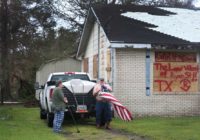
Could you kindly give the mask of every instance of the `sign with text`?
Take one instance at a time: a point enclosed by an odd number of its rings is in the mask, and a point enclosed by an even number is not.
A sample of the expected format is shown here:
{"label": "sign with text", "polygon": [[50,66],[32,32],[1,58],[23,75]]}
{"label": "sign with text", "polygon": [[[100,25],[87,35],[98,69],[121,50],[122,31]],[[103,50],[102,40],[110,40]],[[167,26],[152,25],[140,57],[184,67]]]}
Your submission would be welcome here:
{"label": "sign with text", "polygon": [[198,78],[199,68],[197,63],[189,63],[181,62],[183,63],[173,62],[156,62],[154,63],[153,72],[153,88],[154,92],[197,92],[198,90]]}
{"label": "sign with text", "polygon": [[155,52],[155,62],[196,62],[196,53],[190,52]]}

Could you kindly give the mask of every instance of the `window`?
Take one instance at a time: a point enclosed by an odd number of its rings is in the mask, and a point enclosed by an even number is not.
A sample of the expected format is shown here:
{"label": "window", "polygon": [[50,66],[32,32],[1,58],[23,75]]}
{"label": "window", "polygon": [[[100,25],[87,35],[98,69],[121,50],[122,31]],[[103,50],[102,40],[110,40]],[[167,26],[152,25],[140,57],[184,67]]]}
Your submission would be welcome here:
{"label": "window", "polygon": [[64,81],[62,82],[68,81],[72,79],[79,79],[89,81],[89,77],[85,74],[67,74],[63,75],[54,75],[51,77],[51,81]]}

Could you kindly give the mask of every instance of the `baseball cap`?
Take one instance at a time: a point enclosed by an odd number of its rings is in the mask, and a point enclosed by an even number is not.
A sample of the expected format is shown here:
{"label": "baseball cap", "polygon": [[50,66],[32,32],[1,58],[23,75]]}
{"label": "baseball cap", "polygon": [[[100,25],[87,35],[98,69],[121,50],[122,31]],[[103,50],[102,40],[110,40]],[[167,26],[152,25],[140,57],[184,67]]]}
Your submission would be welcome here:
{"label": "baseball cap", "polygon": [[101,78],[98,80],[103,81],[104,81],[104,78]]}

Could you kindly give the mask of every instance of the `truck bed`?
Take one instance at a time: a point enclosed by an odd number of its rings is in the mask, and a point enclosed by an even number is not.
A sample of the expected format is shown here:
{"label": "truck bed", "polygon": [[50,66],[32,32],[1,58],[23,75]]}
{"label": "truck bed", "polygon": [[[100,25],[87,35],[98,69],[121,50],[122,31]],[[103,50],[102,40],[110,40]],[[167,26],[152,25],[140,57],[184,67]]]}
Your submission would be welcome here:
{"label": "truck bed", "polygon": [[[94,96],[92,95],[92,91],[94,90],[92,90],[85,94],[79,93],[81,94],[74,94],[67,89],[68,88],[63,87],[63,91],[65,98],[66,96],[68,100],[68,104],[71,108],[73,112],[76,112],[77,106],[78,105],[86,105],[88,110],[88,114],[89,113],[95,112],[95,108],[96,100]],[[77,103],[76,101],[77,99]]]}

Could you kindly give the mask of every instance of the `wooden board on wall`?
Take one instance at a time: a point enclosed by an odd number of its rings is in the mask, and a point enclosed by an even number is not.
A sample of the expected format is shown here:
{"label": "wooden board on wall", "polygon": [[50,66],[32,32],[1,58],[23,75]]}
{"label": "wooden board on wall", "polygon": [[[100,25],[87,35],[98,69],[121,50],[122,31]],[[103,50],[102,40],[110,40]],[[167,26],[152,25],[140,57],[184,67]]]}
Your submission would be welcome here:
{"label": "wooden board on wall", "polygon": [[155,62],[153,68],[153,91],[156,92],[184,92],[188,93],[193,92],[198,92],[198,77],[199,70],[198,63],[191,63],[181,62],[183,63],[175,62]]}
{"label": "wooden board on wall", "polygon": [[108,81],[110,80],[111,76],[111,54],[110,50],[107,50],[107,65],[106,69],[107,73],[107,77]]}
{"label": "wooden board on wall", "polygon": [[155,52],[155,62],[196,62],[196,53],[192,52]]}
{"label": "wooden board on wall", "polygon": [[97,54],[93,56],[93,78],[97,78],[98,76],[98,54]]}
{"label": "wooden board on wall", "polygon": [[84,72],[88,72],[88,61],[89,59],[88,58],[84,58],[83,63],[83,70]]}

